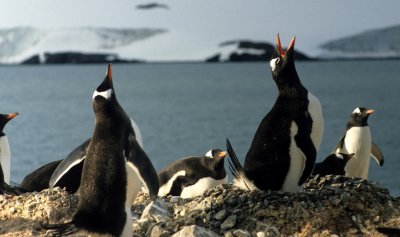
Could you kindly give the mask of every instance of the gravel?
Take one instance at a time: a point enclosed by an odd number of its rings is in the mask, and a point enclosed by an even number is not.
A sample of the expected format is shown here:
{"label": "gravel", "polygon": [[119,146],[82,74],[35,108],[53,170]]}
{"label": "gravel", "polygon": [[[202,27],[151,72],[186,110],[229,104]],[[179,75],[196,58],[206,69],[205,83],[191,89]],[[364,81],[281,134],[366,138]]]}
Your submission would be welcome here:
{"label": "gravel", "polygon": [[[156,203],[151,203],[146,193],[140,192],[132,208],[134,236],[178,236],[189,231],[193,231],[193,236],[229,236],[237,237],[242,236],[349,236],[382,236],[374,229],[379,226],[392,227],[400,227],[400,198],[393,198],[387,190],[375,183],[366,180],[341,176],[312,177],[306,184],[303,192],[294,193],[245,191],[228,184],[218,186],[193,199],[182,199],[175,197],[160,198]],[[0,195],[0,234],[7,236],[45,236],[46,231],[41,228],[40,223],[60,223],[70,219],[76,209],[78,198],[58,188],[29,193],[18,196]]]}

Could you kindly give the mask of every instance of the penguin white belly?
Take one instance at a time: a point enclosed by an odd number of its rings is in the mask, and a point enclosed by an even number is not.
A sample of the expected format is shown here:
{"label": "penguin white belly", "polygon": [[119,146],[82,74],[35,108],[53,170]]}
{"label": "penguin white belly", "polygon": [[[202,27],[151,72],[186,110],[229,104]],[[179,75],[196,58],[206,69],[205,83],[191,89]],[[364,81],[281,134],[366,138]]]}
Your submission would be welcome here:
{"label": "penguin white belly", "polygon": [[317,152],[318,152],[321,142],[323,134],[324,128],[324,122],[321,105],[319,101],[314,95],[309,92],[308,93],[308,99],[309,101],[308,110],[310,114],[313,121],[311,135],[311,139]]}
{"label": "penguin white belly", "polygon": [[8,184],[10,184],[10,172],[11,154],[10,150],[7,136],[2,136],[0,139],[0,161],[2,169],[4,176],[4,182]]}
{"label": "penguin white belly", "polygon": [[181,170],[180,170],[171,177],[168,181],[168,182],[163,185],[159,188],[158,196],[166,196],[170,191],[173,184],[177,177],[181,176],[185,176],[186,172],[187,171]]}
{"label": "penguin white belly", "polygon": [[125,169],[126,167],[127,178],[126,197],[125,206],[126,218],[126,222],[123,230],[121,236],[125,237],[132,236],[133,232],[132,223],[132,218],[131,207],[142,185],[141,180],[138,169],[131,163],[130,162],[126,162]]}
{"label": "penguin white belly", "polygon": [[349,129],[346,133],[346,135],[342,149],[337,150],[344,153],[355,153],[355,156],[349,160],[345,168],[346,174],[348,176],[364,178],[368,177],[369,166],[371,153],[371,137],[370,128],[366,126],[367,127],[353,127]]}
{"label": "penguin white belly", "polygon": [[188,186],[184,188],[183,189],[180,196],[182,198],[192,198],[201,195],[207,190],[213,188],[218,185],[221,184],[226,184],[228,180],[227,176],[224,177],[226,178],[219,180],[217,180],[210,177],[207,177],[199,179],[195,184]]}
{"label": "penguin white belly", "polygon": [[305,155],[297,145],[294,139],[294,138],[298,131],[298,127],[296,123],[292,122],[290,130],[291,141],[289,149],[290,161],[290,166],[286,177],[281,189],[281,191],[286,192],[297,192],[302,190],[302,186],[299,186],[298,183],[303,172],[305,165]]}

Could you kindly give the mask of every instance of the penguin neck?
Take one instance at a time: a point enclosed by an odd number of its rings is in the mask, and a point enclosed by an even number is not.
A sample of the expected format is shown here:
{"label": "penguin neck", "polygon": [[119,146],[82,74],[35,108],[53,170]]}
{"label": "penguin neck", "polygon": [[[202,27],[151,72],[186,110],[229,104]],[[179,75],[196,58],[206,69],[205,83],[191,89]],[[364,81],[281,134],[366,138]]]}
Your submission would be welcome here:
{"label": "penguin neck", "polygon": [[308,92],[306,88],[302,85],[299,78],[297,74],[295,74],[290,77],[288,77],[276,80],[275,81],[277,85],[279,93],[280,96],[289,97],[298,97],[307,96]]}
{"label": "penguin neck", "polygon": [[0,138],[0,152],[1,150],[0,156],[0,160],[1,168],[3,172],[4,178],[4,183],[5,181],[8,185],[10,182],[10,171],[11,155],[8,139],[6,135],[2,135]]}
{"label": "penguin neck", "polygon": [[222,169],[224,166],[224,162],[223,162],[218,158],[213,158],[203,157],[202,160],[202,162],[205,166],[210,168],[210,170],[214,170],[216,171]]}
{"label": "penguin neck", "polygon": [[350,120],[347,125],[347,130],[348,130],[353,127],[368,127],[368,125],[367,121],[357,122],[359,121]]}

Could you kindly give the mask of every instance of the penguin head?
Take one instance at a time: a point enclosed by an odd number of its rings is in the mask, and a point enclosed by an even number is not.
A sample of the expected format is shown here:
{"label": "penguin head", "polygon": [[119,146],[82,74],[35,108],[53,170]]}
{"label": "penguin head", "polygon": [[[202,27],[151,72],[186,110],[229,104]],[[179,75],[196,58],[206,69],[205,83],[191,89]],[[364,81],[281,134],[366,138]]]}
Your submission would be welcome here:
{"label": "penguin head", "polygon": [[95,112],[99,112],[111,106],[116,103],[116,96],[114,90],[112,78],[112,66],[113,65],[109,64],[107,70],[105,79],[102,82],[96,89],[93,94],[93,107]]}
{"label": "penguin head", "polygon": [[301,85],[295,66],[294,57],[294,51],[295,37],[293,37],[286,51],[282,47],[279,35],[278,33],[276,40],[276,47],[274,53],[273,53],[270,61],[270,65],[272,72],[272,77],[277,85],[279,90],[289,90],[288,93],[299,85]]}
{"label": "penguin head", "polygon": [[207,163],[211,170],[219,170],[224,168],[224,159],[227,153],[226,151],[223,151],[219,149],[211,149],[213,150],[209,150],[204,156],[204,159],[206,159],[206,165]]}
{"label": "penguin head", "polygon": [[343,168],[351,158],[355,156],[355,153],[348,154],[344,153],[336,153],[335,155],[337,160],[343,165]]}
{"label": "penguin head", "polygon": [[352,126],[367,126],[368,124],[367,122],[370,115],[375,112],[375,110],[362,107],[358,107],[351,113],[349,124]]}
{"label": "penguin head", "polygon": [[3,131],[4,128],[7,123],[12,119],[16,117],[19,113],[15,112],[16,113],[6,114],[0,114],[0,136],[4,136],[5,135]]}

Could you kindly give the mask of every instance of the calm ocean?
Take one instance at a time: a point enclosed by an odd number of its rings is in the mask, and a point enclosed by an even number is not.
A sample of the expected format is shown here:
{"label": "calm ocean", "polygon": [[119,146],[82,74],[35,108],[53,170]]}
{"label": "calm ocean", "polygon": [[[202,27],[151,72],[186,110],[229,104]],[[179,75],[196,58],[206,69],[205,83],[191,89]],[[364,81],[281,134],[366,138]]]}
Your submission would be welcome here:
{"label": "calm ocean", "polygon": [[[230,139],[239,157],[244,158],[259,123],[275,102],[277,91],[267,63],[242,63],[240,64],[117,64],[113,66],[113,78],[118,100],[125,110],[138,124],[142,132],[145,149],[157,170],[175,159],[190,155],[200,155],[212,148],[225,149],[225,138]],[[107,65],[65,65],[61,66],[0,66],[0,113],[20,112],[19,116],[10,122],[5,128],[5,132],[8,136],[12,152],[12,180],[19,183],[26,174],[48,162],[63,158],[74,148],[91,135],[94,125],[94,117],[91,105],[92,92],[104,78]],[[385,164],[381,168],[371,159],[369,178],[389,189],[394,196],[400,196],[400,144],[399,140],[400,128],[400,60],[387,61],[297,62],[297,69],[303,83],[322,103],[325,120],[325,131],[318,157],[319,161],[327,156],[343,134],[348,117],[355,107],[362,106],[377,110],[369,119],[374,142],[378,144],[385,156]]]}

